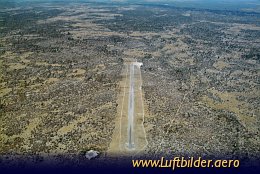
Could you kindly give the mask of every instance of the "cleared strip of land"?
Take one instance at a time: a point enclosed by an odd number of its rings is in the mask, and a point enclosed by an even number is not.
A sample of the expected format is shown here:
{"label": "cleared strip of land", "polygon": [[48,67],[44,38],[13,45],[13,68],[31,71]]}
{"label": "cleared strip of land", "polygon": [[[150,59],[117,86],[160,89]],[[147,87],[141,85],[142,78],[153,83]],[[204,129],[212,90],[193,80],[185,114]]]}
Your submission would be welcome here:
{"label": "cleared strip of land", "polygon": [[112,155],[134,155],[139,153],[146,147],[147,143],[144,126],[143,127],[144,113],[144,109],[142,89],[142,80],[140,66],[143,64],[136,62],[130,62],[125,64],[125,66],[122,72],[122,80],[120,83],[120,93],[118,99],[118,113],[116,121],[116,126],[113,137],[108,153]]}

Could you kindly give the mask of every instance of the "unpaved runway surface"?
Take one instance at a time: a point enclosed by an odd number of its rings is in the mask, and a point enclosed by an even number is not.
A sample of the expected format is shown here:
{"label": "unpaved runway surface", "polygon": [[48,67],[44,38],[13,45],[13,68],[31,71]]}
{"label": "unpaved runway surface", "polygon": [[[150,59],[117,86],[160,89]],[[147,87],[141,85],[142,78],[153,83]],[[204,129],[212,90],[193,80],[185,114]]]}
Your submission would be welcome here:
{"label": "unpaved runway surface", "polygon": [[116,121],[116,126],[113,137],[108,153],[112,155],[135,155],[141,153],[146,147],[147,143],[144,126],[143,127],[144,115],[144,109],[142,89],[142,80],[140,68],[142,64],[137,62],[129,62],[131,63],[126,63],[122,73],[122,80],[120,83],[120,94],[118,98],[118,113]]}
{"label": "unpaved runway surface", "polygon": [[134,77],[133,79],[135,69],[135,65],[134,64],[130,64],[132,65],[129,65],[130,70],[129,77],[130,75],[129,82],[129,92],[128,109],[128,131],[127,129],[128,135],[128,139],[127,146],[130,150],[134,149],[134,129],[133,131],[134,125],[134,102],[135,104],[134,95],[135,94],[134,87]]}

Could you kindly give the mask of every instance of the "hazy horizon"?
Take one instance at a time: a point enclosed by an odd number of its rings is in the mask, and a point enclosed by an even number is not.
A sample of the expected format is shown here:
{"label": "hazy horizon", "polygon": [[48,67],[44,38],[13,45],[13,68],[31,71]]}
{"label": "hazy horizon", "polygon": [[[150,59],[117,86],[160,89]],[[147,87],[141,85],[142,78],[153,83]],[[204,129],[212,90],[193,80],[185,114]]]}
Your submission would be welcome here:
{"label": "hazy horizon", "polygon": [[212,9],[221,9],[226,10],[224,9],[233,10],[238,10],[255,11],[260,12],[260,1],[258,0],[2,0],[0,3],[4,3],[7,2],[11,3],[32,2],[76,2],[74,3],[81,2],[87,2],[108,3],[131,3],[129,4],[135,3],[133,4],[139,3],[146,4],[167,5],[171,5],[179,7],[199,8]]}

